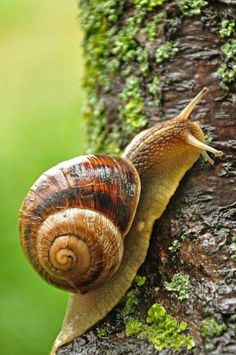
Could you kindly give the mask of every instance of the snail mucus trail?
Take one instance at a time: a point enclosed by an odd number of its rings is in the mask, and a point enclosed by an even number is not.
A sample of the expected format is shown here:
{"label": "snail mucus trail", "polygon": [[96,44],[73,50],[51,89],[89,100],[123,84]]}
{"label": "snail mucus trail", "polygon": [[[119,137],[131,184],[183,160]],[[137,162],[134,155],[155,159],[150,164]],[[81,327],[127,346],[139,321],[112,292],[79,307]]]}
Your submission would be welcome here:
{"label": "snail mucus trail", "polygon": [[154,223],[162,214],[184,175],[202,154],[209,162],[214,163],[206,152],[208,151],[219,157],[221,152],[205,144],[204,135],[199,124],[188,120],[193,108],[208,91],[205,87],[176,118],[158,124],[138,134],[126,148],[122,158],[103,156],[83,156],[61,163],[43,174],[31,188],[21,207],[20,213],[21,245],[26,256],[32,265],[47,282],[72,292],[62,328],[53,346],[52,353],[56,353],[57,349],[85,332],[105,316],[122,298],[130,286],[139,268],[145,260]]}

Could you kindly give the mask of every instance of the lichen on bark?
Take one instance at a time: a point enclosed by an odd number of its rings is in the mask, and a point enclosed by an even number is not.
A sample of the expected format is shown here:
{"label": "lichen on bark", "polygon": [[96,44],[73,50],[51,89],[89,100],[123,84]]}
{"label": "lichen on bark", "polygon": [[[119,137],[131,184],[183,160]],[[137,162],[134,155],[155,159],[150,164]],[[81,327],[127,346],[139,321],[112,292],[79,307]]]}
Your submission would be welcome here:
{"label": "lichen on bark", "polygon": [[[165,13],[161,11],[161,6],[165,1],[118,1],[112,0],[90,2],[81,0],[80,4],[81,12],[81,26],[84,32],[84,44],[86,63],[86,71],[85,84],[88,89],[88,99],[84,115],[88,126],[89,149],[96,153],[106,152],[118,155],[130,139],[148,124],[148,117],[144,106],[147,105],[154,110],[158,103],[159,80],[156,76],[151,65],[155,50],[156,63],[162,62],[176,54],[178,50],[176,44],[165,40],[157,47],[156,45],[150,50],[147,45],[142,45],[141,41],[150,42],[154,46],[154,40],[157,35],[159,26],[161,28]],[[146,97],[144,95],[155,79],[156,91]]]}

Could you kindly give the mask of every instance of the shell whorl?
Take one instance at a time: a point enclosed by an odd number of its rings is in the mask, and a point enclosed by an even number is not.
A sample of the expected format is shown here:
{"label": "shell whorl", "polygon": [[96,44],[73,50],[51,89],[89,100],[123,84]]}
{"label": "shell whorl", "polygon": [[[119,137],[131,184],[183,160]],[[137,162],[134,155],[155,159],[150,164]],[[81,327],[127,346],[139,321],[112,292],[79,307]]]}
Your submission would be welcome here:
{"label": "shell whorl", "polygon": [[134,216],[139,198],[140,190],[140,183],[138,174],[132,164],[123,159],[101,156],[83,156],[62,163],[44,173],[35,183],[30,190],[21,208],[20,215],[21,242],[24,252],[34,267],[45,280],[61,288],[74,292],[87,290],[102,283],[113,275],[119,266],[123,255],[123,237],[128,232]]}
{"label": "shell whorl", "polygon": [[123,241],[121,233],[109,219],[95,211],[85,209],[74,208],[48,216],[39,229],[36,244],[37,252],[42,272],[51,282],[72,290],[81,290],[90,288],[95,284],[99,284],[110,277],[117,269],[123,256]]}

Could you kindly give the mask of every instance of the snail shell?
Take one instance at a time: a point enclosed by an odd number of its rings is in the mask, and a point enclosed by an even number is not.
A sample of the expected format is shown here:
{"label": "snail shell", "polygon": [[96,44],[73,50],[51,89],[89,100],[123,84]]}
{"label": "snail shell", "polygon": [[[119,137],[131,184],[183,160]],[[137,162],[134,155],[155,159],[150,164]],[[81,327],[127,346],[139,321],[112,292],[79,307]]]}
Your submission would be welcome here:
{"label": "snail shell", "polygon": [[62,163],[44,173],[31,188],[23,203],[20,214],[21,244],[26,255],[33,266],[43,278],[54,285],[72,292],[85,291],[104,282],[113,275],[119,266],[123,255],[123,240],[133,220],[140,194],[140,182],[138,173],[132,164],[123,159],[104,156],[82,156]]}

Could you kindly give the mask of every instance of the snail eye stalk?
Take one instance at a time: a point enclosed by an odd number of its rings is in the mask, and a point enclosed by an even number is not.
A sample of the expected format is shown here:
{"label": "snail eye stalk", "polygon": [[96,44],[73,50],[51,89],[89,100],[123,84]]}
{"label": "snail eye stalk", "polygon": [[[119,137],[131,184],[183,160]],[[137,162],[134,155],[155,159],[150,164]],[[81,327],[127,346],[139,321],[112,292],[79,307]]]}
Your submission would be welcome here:
{"label": "snail eye stalk", "polygon": [[178,116],[179,119],[180,117],[183,121],[187,121],[191,113],[195,107],[199,102],[209,91],[210,90],[206,87],[204,87],[200,93],[195,97],[192,100],[182,111]]}

